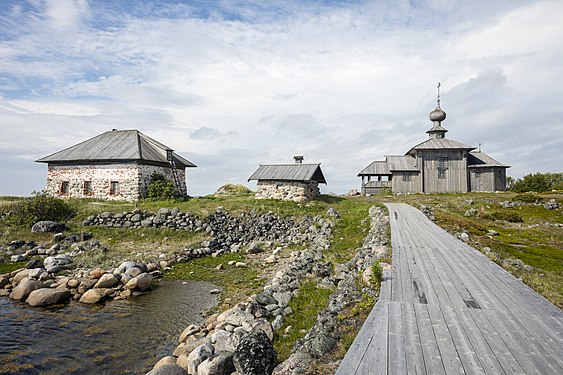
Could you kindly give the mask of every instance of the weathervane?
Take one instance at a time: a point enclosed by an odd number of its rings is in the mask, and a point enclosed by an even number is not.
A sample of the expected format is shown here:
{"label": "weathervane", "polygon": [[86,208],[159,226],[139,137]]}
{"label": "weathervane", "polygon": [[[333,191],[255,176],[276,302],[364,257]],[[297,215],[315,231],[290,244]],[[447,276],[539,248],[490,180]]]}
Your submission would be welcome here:
{"label": "weathervane", "polygon": [[441,86],[440,82],[438,82],[437,87],[437,94],[438,92],[437,99],[437,105],[440,106],[440,86]]}

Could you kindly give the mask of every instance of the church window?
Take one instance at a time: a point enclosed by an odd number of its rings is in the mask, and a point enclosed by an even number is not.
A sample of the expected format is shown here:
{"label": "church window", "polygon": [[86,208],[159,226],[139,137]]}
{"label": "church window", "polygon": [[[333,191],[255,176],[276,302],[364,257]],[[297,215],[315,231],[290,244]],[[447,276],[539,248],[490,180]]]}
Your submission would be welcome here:
{"label": "church window", "polygon": [[443,157],[439,157],[438,159],[437,157],[437,162],[438,168],[439,170],[443,170],[448,168],[447,164],[448,160],[448,158]]}

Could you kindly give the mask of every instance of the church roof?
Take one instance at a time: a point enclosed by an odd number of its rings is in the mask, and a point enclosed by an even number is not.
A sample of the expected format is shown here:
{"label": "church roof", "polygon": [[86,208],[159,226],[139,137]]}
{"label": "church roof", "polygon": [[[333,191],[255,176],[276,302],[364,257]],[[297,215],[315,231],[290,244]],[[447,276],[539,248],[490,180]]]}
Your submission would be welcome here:
{"label": "church roof", "polygon": [[[136,130],[112,130],[45,157],[41,158],[37,162],[51,163],[86,162],[90,163],[97,162],[140,161],[169,164],[167,157],[167,151],[174,151],[170,148]],[[173,152],[172,157],[175,163],[178,168],[193,167],[197,166],[177,154]]]}
{"label": "church roof", "polygon": [[358,176],[367,175],[390,175],[391,173],[389,169],[387,161],[374,161],[365,168],[360,172],[359,171]]}
{"label": "church roof", "polygon": [[415,165],[415,158],[410,156],[394,155],[392,156],[386,156],[386,159],[389,166],[389,171],[420,171]]}
{"label": "church roof", "polygon": [[498,167],[509,168],[510,166],[501,163],[484,153],[480,151],[470,151],[468,158],[468,168],[493,167]]}
{"label": "church roof", "polygon": [[410,155],[415,153],[415,150],[435,150],[446,149],[453,150],[451,149],[466,150],[468,151],[476,148],[450,139],[443,138],[441,139],[431,138],[411,148],[405,155]]}
{"label": "church roof", "polygon": [[320,164],[304,164],[296,163],[294,164],[284,164],[262,165],[251,175],[248,181],[255,180],[293,181],[315,181],[326,184],[326,180],[320,167]]}

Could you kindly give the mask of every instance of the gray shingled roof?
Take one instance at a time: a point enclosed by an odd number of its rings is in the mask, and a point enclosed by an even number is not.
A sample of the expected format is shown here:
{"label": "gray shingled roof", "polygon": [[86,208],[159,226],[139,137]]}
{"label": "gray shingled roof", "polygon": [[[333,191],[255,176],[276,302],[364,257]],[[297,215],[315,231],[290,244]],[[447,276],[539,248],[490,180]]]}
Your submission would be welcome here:
{"label": "gray shingled roof", "polygon": [[374,161],[365,168],[360,172],[359,171],[358,176],[367,175],[389,175],[391,174],[389,170],[388,165],[386,161]]}
{"label": "gray shingled roof", "polygon": [[502,164],[484,153],[479,151],[473,151],[469,153],[468,160],[468,168],[491,167],[500,167],[509,168],[510,166]]}
{"label": "gray shingled roof", "polygon": [[415,158],[408,156],[398,156],[394,155],[392,156],[386,156],[386,159],[389,166],[389,171],[420,171],[415,165]]}
{"label": "gray shingled roof", "polygon": [[325,178],[319,164],[296,164],[260,165],[258,169],[251,175],[248,181],[255,180],[291,181],[315,181],[326,184]]}
{"label": "gray shingled roof", "polygon": [[415,150],[429,150],[452,149],[469,150],[473,150],[476,148],[450,139],[442,138],[444,139],[437,139],[431,138],[411,148],[405,155],[413,154]]}
{"label": "gray shingled roof", "polygon": [[[173,151],[172,149],[136,130],[109,131],[65,149],[40,159],[36,162],[52,163],[81,162],[141,161],[163,163],[169,164],[166,155],[168,151]],[[177,154],[173,152],[173,158],[178,168],[193,167],[197,166]]]}

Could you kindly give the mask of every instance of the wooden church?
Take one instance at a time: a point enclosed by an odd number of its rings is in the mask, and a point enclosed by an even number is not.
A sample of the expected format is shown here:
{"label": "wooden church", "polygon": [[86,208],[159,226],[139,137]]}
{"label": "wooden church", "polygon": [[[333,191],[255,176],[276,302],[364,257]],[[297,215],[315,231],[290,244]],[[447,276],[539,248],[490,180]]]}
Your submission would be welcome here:
{"label": "wooden church", "polygon": [[411,148],[406,154],[385,156],[385,160],[372,162],[357,175],[362,178],[361,191],[363,195],[377,194],[384,190],[389,189],[394,193],[435,193],[458,192],[490,192],[506,190],[506,169],[510,167],[499,162],[474,147],[446,138],[447,129],[441,126],[446,117],[446,113],[440,108],[440,96],[438,91],[437,107],[428,115],[434,125],[426,132],[430,136],[427,140]]}

